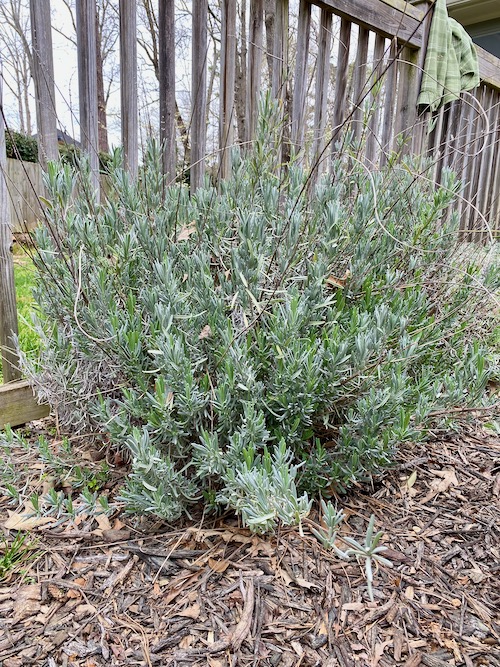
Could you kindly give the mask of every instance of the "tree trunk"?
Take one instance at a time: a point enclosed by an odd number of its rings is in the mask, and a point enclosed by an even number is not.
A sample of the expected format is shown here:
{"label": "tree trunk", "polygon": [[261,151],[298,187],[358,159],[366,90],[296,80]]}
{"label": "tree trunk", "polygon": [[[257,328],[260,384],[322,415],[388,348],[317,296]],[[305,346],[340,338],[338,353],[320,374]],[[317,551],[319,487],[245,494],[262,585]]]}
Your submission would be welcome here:
{"label": "tree trunk", "polygon": [[107,125],[106,100],[104,89],[103,63],[102,52],[102,35],[100,25],[98,10],[97,9],[95,18],[96,26],[96,57],[97,79],[98,120],[98,135],[99,151],[108,153],[109,149]]}
{"label": "tree trunk", "polygon": [[265,22],[266,44],[266,55],[268,67],[269,87],[272,88],[273,82],[273,73],[274,63],[273,59],[274,47],[275,19],[276,5],[275,7],[276,0],[265,0]]}
{"label": "tree trunk", "polygon": [[246,102],[247,80],[247,44],[246,21],[246,0],[241,0],[240,19],[240,33],[239,46],[236,57],[236,78],[235,105],[239,142],[246,145],[249,138],[246,122]]}
{"label": "tree trunk", "polygon": [[176,179],[176,147],[175,124],[175,11],[174,0],[161,0],[159,4],[158,27],[159,25],[158,46],[159,69],[160,115],[160,140],[162,144],[163,158],[163,170],[167,185]]}

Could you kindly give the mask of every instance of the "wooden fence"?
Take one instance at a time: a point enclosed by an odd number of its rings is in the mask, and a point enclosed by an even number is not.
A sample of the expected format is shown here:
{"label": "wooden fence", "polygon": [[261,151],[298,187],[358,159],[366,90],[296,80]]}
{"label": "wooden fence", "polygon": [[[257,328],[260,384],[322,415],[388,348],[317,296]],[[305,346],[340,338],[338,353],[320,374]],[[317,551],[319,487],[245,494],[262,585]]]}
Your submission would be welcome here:
{"label": "wooden fence", "polygon": [[[459,206],[462,230],[467,239],[482,239],[500,235],[500,153],[497,149],[500,139],[500,60],[478,47],[481,86],[435,113],[418,115],[416,106],[433,3],[424,0],[417,5],[401,0],[300,0],[297,20],[290,21],[289,0],[276,0],[275,29],[271,66],[265,66],[264,35],[264,0],[250,0],[245,124],[236,123],[234,87],[236,72],[235,13],[231,10],[232,2],[223,0],[222,32],[221,92],[219,104],[219,177],[227,178],[230,167],[230,149],[234,142],[245,145],[252,140],[255,130],[259,95],[268,85],[282,105],[285,124],[283,153],[286,158],[292,148],[301,155],[306,165],[320,172],[330,168],[332,155],[346,137],[352,137],[365,163],[376,170],[392,151],[428,156],[433,163],[424,176],[439,182],[444,166],[454,169],[462,183]],[[194,189],[201,184],[208,164],[206,130],[205,91],[200,91],[200,82],[206,87],[207,47],[200,35],[199,16],[193,16],[193,40],[205,44],[204,48],[193,49],[192,116],[189,123],[192,166],[191,183]],[[42,192],[39,168],[28,164],[29,180],[21,164],[8,160],[8,173],[12,220],[15,230],[21,232],[26,224],[30,229],[39,215],[39,206],[30,181],[36,184],[37,193]],[[233,93],[224,93],[226,83]]]}
{"label": "wooden fence", "polygon": [[38,196],[43,194],[42,172],[39,164],[7,158],[7,164],[6,177],[12,230],[13,234],[21,234],[32,231],[41,220],[41,211]]}
{"label": "wooden fence", "polygon": [[[297,22],[290,26],[289,0],[275,0],[274,39],[270,59],[264,56],[264,0],[250,0],[245,101],[246,120],[238,129],[235,119],[236,45],[236,17],[234,0],[222,0],[221,61],[219,108],[219,177],[226,178],[230,170],[230,149],[233,143],[249,144],[255,133],[259,94],[269,85],[282,110],[284,126],[282,151],[284,160],[292,149],[316,173],[331,170],[332,159],[348,138],[368,168],[375,170],[384,163],[392,152],[428,157],[430,165],[423,176],[439,183],[444,167],[452,167],[462,182],[459,205],[462,232],[467,239],[484,240],[500,234],[500,61],[478,47],[481,86],[435,113],[418,114],[417,101],[432,13],[429,0],[411,4],[403,0],[300,0]],[[190,186],[194,189],[202,183],[207,165],[205,108],[207,80],[206,10],[208,0],[195,0],[193,6],[192,109],[190,127],[191,160]],[[31,212],[38,209],[25,175],[11,172],[17,166],[9,165],[9,193],[14,204],[13,225],[25,220],[32,225]],[[297,34],[292,50],[290,35]]]}
{"label": "wooden fence", "polygon": [[[417,103],[429,29],[432,17],[431,4],[425,1],[414,7],[399,0],[302,0],[298,20],[296,58],[292,88],[293,98],[290,136],[296,150],[302,151],[310,166],[328,170],[331,156],[348,136],[367,166],[374,170],[384,163],[391,152],[428,157],[430,163],[421,177],[440,182],[444,166],[453,169],[462,183],[458,204],[463,237],[469,240],[489,240],[500,235],[500,60],[477,46],[481,85],[433,114],[426,112],[418,114]],[[311,69],[311,14],[320,11],[315,80],[310,82],[308,75]]]}

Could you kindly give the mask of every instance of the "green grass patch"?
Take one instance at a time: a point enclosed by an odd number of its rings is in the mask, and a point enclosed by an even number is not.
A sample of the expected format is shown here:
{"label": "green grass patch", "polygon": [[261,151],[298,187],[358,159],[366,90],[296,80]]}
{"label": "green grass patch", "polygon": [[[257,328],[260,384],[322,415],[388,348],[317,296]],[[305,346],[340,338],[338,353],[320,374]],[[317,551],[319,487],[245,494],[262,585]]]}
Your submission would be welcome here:
{"label": "green grass patch", "polygon": [[[16,252],[14,259],[14,271],[18,312],[19,341],[21,349],[30,357],[36,357],[38,353],[40,345],[40,340],[32,325],[31,314],[35,306],[32,292],[35,276],[33,264],[30,258],[21,250]],[[0,357],[0,383],[3,382],[2,366]]]}

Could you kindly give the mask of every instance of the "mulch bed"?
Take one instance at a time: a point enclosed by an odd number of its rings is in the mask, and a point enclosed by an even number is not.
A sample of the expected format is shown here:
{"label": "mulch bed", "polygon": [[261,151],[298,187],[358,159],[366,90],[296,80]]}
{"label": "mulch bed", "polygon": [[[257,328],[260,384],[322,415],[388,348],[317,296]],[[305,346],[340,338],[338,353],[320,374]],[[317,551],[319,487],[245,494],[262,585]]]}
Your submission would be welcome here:
{"label": "mulch bed", "polygon": [[[95,667],[103,665],[207,665],[215,667],[234,665],[377,667],[396,665],[434,667],[500,665],[500,439],[478,426],[455,434],[436,434],[432,442],[403,450],[397,466],[377,481],[374,489],[357,489],[341,501],[347,516],[343,532],[362,540],[371,512],[376,515],[376,528],[385,531],[386,555],[395,566],[378,568],[374,578],[375,603],[369,602],[362,563],[344,563],[323,549],[304,523],[304,537],[295,530],[283,530],[269,539],[252,535],[229,516],[174,527],[141,523],[118,515],[107,525],[105,519],[38,527],[29,532],[30,540],[36,539],[38,555],[21,578],[19,573],[0,583],[0,663],[5,667],[32,665]],[[7,520],[8,498],[0,498],[0,526]],[[10,542],[16,533],[4,530]]]}

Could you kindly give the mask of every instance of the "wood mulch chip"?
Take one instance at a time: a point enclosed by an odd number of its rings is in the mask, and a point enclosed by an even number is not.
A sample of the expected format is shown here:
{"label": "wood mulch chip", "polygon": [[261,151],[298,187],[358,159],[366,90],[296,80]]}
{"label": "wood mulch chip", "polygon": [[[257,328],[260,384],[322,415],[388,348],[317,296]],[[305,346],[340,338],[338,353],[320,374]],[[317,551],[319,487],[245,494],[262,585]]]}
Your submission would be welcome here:
{"label": "wood mulch chip", "polygon": [[[382,531],[393,568],[381,567],[374,574],[374,604],[368,600],[363,564],[344,563],[323,549],[304,523],[304,537],[296,530],[282,530],[273,537],[259,537],[239,528],[234,516],[168,529],[138,524],[121,516],[86,527],[69,523],[34,528],[28,536],[37,543],[37,555],[24,572],[0,583],[0,664],[6,667],[29,665],[96,667],[104,665],[206,665],[213,667],[242,665],[353,667],[403,665],[407,667],[500,666],[500,439],[478,426],[455,434],[435,435],[432,442],[404,449],[396,467],[378,479],[373,489],[357,489],[341,500],[346,516],[343,533],[362,539],[371,513],[376,515],[376,528]],[[8,498],[0,498],[0,525],[7,519]],[[10,541],[16,533],[3,531]]]}

